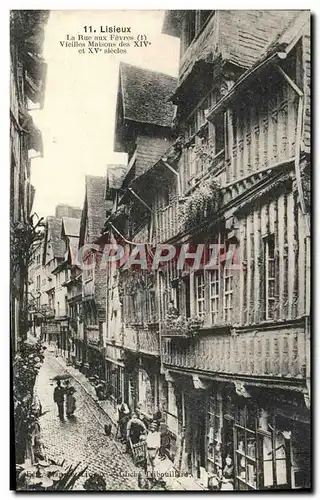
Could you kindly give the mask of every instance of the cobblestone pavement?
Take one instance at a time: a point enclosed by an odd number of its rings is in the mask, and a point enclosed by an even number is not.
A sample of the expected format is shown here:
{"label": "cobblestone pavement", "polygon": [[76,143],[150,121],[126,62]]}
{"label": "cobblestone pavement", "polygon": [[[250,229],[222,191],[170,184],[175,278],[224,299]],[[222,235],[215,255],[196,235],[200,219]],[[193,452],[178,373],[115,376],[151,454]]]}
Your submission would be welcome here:
{"label": "cobblestone pavement", "polygon": [[137,475],[140,469],[134,466],[130,457],[121,451],[121,445],[111,437],[105,436],[103,424],[109,423],[108,417],[97,409],[97,405],[77,381],[73,380],[72,384],[76,389],[77,408],[74,421],[66,420],[62,423],[58,417],[57,407],[53,400],[53,393],[55,382],[51,380],[56,374],[60,374],[65,370],[52,354],[48,353],[38,376],[36,387],[37,393],[41,402],[43,412],[47,412],[40,419],[42,441],[46,456],[60,463],[65,460],[68,465],[81,462],[84,466],[88,465],[86,475],[79,479],[74,489],[83,491],[83,484],[87,476],[97,472],[104,476],[108,490],[138,490]]}

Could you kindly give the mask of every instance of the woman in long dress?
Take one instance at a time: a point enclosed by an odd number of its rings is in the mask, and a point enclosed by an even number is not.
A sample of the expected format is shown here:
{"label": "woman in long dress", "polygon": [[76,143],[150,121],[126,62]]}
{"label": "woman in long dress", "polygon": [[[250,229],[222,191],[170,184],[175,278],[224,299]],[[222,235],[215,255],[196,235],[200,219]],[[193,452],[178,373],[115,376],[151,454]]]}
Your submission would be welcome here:
{"label": "woman in long dress", "polygon": [[74,394],[76,392],[75,388],[71,386],[70,388],[69,386],[66,392],[66,414],[67,418],[69,418],[73,416],[76,408],[76,400]]}

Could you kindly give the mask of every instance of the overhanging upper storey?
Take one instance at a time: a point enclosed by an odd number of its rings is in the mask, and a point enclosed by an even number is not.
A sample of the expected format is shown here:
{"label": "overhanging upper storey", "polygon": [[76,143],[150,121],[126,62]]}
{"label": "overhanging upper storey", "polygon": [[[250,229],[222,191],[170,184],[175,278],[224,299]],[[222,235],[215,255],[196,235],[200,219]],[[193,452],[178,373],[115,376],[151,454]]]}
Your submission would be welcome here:
{"label": "overhanging upper storey", "polygon": [[[187,11],[170,11],[165,14],[163,29],[164,33],[179,37],[181,42],[181,56],[179,70],[179,79],[177,88],[173,94],[172,101],[177,104],[181,104],[183,100],[192,89],[192,80],[190,76],[193,72],[198,73],[199,69],[199,63],[213,63],[223,68],[234,68],[235,72],[244,71],[255,64],[273,40],[275,41],[301,11],[268,11],[254,10],[226,11],[189,10]],[[210,76],[214,81],[215,75],[208,64],[208,72],[211,72]],[[236,74],[235,79],[240,75]]]}

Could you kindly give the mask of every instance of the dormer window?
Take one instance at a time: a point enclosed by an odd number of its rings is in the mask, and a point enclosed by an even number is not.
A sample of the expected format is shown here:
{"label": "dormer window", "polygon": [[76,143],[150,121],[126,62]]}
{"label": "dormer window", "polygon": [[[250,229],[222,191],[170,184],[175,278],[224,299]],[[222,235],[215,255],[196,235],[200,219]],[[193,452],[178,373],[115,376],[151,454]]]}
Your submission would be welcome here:
{"label": "dormer window", "polygon": [[190,10],[187,11],[183,20],[182,39],[182,46],[181,44],[182,55],[187,49],[193,40],[200,32],[204,26],[207,20],[213,11],[211,10]]}

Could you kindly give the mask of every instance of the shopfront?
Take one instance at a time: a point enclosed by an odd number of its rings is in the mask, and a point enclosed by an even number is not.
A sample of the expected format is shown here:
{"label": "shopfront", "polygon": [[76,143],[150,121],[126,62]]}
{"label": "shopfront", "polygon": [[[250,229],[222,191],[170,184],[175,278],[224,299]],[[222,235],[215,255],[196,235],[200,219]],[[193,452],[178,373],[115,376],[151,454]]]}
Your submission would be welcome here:
{"label": "shopfront", "polygon": [[121,365],[114,363],[109,360],[106,360],[106,376],[107,396],[110,401],[116,409],[117,404],[119,398],[124,399],[124,369]]}
{"label": "shopfront", "polygon": [[309,486],[310,462],[310,426],[308,420],[308,411],[302,405],[293,407],[285,412],[281,403],[277,404],[277,400],[272,393],[263,397],[242,397],[235,395],[231,389],[216,388],[208,397],[207,414],[206,454],[206,469],[209,476],[224,476],[226,469],[231,478],[230,482],[236,490],[271,490],[305,488]]}

